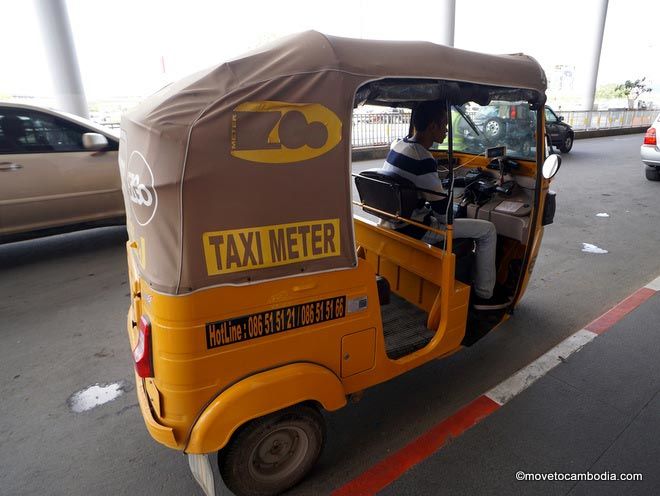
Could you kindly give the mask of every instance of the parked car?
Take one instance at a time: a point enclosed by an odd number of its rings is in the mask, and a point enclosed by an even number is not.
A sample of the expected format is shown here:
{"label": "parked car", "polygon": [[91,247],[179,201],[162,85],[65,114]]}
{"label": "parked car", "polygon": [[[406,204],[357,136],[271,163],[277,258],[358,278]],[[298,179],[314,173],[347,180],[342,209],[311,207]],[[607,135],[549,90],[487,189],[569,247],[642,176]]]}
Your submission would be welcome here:
{"label": "parked car", "polygon": [[660,127],[660,113],[651,126],[646,132],[640,152],[642,162],[646,165],[645,170],[645,175],[648,180],[656,181],[660,181],[660,149],[658,145],[656,136],[658,127]]}
{"label": "parked car", "polygon": [[571,126],[563,122],[563,117],[556,114],[549,106],[545,106],[546,132],[550,138],[552,145],[557,147],[563,153],[568,153],[572,149],[574,138],[574,132]]}
{"label": "parked car", "polygon": [[49,109],[29,105],[0,102],[0,243],[87,227],[124,222],[125,212],[117,160],[119,137],[111,131],[80,117]]}
{"label": "parked car", "polygon": [[[530,155],[529,143],[534,141],[530,138],[534,132],[534,117],[528,105],[520,102],[494,101],[487,105],[479,107],[473,114],[472,119],[477,128],[482,134],[480,146],[490,146],[496,142],[504,140],[506,145],[524,156]],[[557,115],[549,106],[545,106],[546,132],[552,143],[563,153],[567,153],[573,148],[574,132],[570,125],[563,122],[563,117]]]}
{"label": "parked car", "polygon": [[459,118],[454,122],[460,138],[458,145],[461,150],[470,153],[482,153],[486,148],[504,144],[510,153],[517,158],[528,158],[533,156],[532,144],[534,144],[535,118],[527,102],[491,101],[488,105],[480,106],[474,103],[462,110],[469,116],[479,133],[475,133],[465,119]]}
{"label": "parked car", "polygon": [[534,120],[531,116],[531,112],[528,104],[523,102],[513,102],[499,101],[497,102],[492,102],[488,105],[480,107],[473,119],[474,123],[482,130],[487,139],[494,140],[499,140],[504,139],[512,144],[522,141],[529,143],[534,141],[529,139],[534,133]]}

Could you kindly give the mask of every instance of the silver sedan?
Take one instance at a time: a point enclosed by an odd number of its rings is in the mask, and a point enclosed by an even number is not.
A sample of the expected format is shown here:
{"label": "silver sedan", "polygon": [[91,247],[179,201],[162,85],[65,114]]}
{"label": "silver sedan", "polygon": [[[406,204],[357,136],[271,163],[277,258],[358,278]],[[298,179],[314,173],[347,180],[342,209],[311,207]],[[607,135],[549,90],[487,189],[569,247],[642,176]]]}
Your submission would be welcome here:
{"label": "silver sedan", "polygon": [[86,227],[124,222],[124,204],[117,160],[119,137],[111,131],[82,118],[54,110],[30,105],[0,102],[0,243]]}

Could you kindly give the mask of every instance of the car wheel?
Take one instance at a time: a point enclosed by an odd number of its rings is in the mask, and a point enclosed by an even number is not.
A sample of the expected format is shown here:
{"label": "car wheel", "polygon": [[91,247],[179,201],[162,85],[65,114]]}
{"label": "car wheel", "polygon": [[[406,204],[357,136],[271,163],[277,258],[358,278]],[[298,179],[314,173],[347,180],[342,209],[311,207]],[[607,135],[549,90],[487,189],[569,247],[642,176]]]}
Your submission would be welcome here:
{"label": "car wheel", "polygon": [[316,462],[322,450],[325,439],[325,425],[322,417],[316,408],[305,405],[298,405],[251,421],[234,434],[228,445],[219,453],[218,460],[220,472],[225,483],[232,492],[241,496],[268,496],[278,494],[292,487],[304,477]]}
{"label": "car wheel", "polygon": [[560,151],[563,153],[568,153],[572,149],[574,137],[570,133],[565,136],[563,141],[559,147]]}
{"label": "car wheel", "polygon": [[504,123],[501,119],[497,118],[489,118],[484,124],[484,132],[487,137],[493,139],[499,139],[504,135],[505,129]]}
{"label": "car wheel", "polygon": [[645,169],[645,173],[646,179],[650,180],[651,181],[660,181],[660,171],[657,169],[653,167],[646,167]]}

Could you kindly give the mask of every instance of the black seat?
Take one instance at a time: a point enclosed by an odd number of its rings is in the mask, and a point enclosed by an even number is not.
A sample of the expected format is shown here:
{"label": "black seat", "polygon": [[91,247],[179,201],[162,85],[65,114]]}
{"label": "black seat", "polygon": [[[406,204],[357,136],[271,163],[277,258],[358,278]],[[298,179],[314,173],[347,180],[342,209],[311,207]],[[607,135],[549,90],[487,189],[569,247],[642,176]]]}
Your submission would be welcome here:
{"label": "black seat", "polygon": [[[355,177],[355,183],[362,203],[366,205],[393,215],[409,218],[413,210],[424,203],[419,198],[413,182],[394,173],[377,168],[363,171]],[[385,220],[391,220],[391,217],[365,208],[364,210],[369,213]]]}
{"label": "black seat", "polygon": [[[413,210],[424,205],[425,201],[420,198],[413,182],[394,173],[378,168],[366,170],[355,176],[355,182],[361,202],[365,205],[393,215],[409,218]],[[467,238],[463,239],[454,239],[452,252],[457,256],[456,271],[456,278],[467,284],[471,283],[474,243],[473,239]],[[426,232],[423,228],[412,225],[408,225],[398,231],[417,239],[421,239]],[[391,217],[363,207],[366,212],[385,220],[392,220]]]}

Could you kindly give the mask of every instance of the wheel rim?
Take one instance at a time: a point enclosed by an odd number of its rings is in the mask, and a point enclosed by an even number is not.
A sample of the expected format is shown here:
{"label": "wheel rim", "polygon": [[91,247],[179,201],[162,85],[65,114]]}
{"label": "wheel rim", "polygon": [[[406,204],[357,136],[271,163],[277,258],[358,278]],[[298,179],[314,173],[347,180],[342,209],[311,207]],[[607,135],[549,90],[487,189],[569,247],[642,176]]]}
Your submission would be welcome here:
{"label": "wheel rim", "polygon": [[287,477],[299,467],[305,458],[310,444],[308,434],[298,426],[287,426],[266,434],[257,444],[250,455],[249,464],[249,471],[255,479],[265,482],[274,482]]}
{"label": "wheel rim", "polygon": [[500,124],[496,121],[489,121],[486,125],[486,131],[489,135],[494,136],[498,134],[500,129]]}
{"label": "wheel rim", "polygon": [[565,139],[564,146],[566,148],[570,148],[572,145],[572,138],[569,136],[568,135]]}

